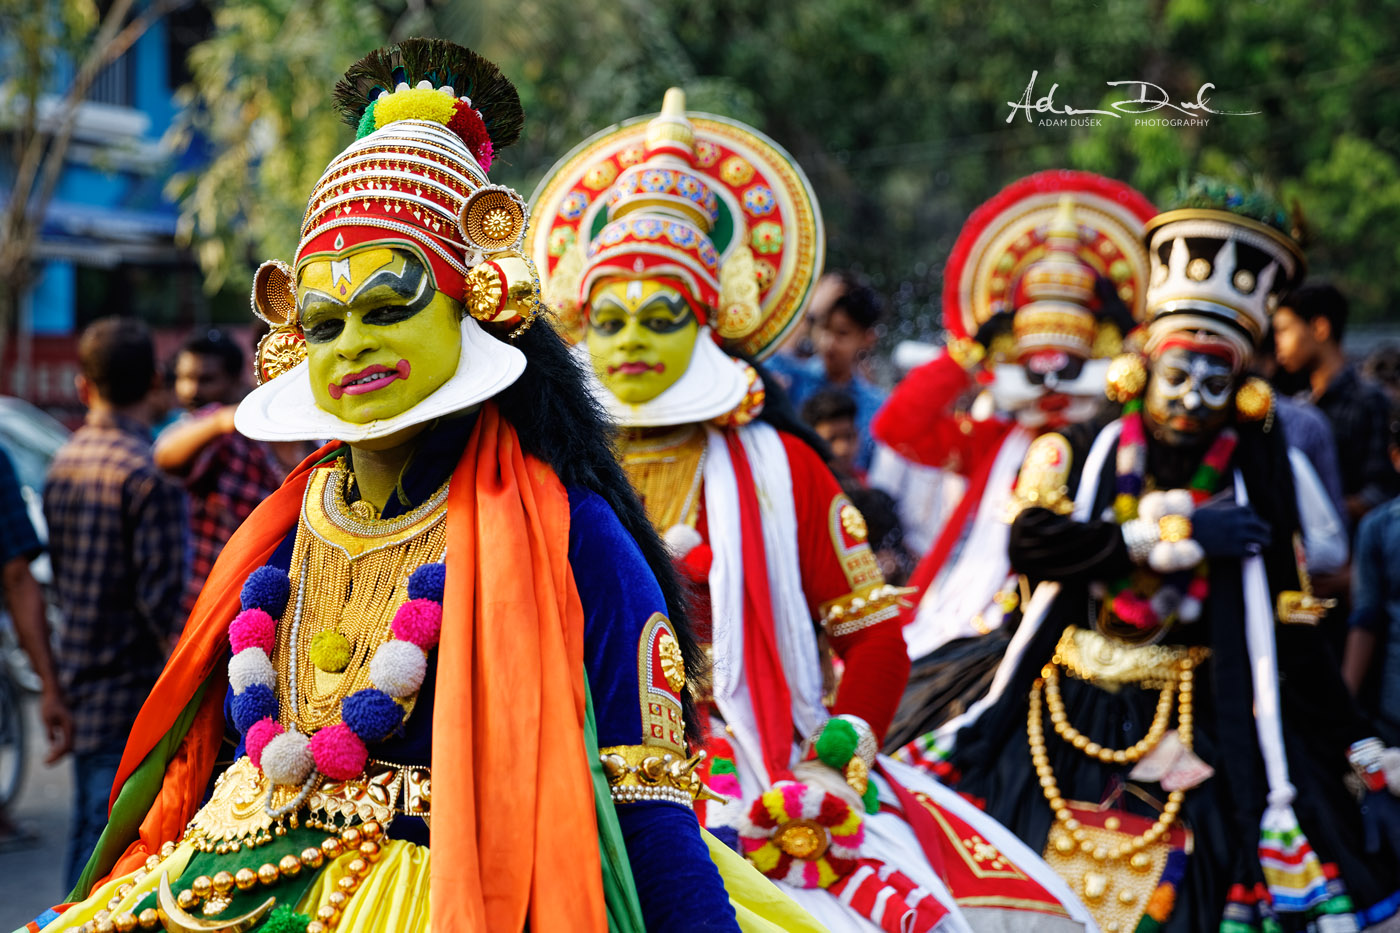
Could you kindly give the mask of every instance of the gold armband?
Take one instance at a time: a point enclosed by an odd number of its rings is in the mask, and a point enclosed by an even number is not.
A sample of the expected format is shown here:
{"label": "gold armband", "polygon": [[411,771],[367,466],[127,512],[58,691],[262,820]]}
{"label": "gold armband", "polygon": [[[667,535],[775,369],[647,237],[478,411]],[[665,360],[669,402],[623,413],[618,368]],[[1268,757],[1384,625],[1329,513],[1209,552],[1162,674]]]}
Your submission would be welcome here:
{"label": "gold armband", "polygon": [[1027,507],[1042,507],[1061,515],[1069,514],[1073,508],[1073,499],[1069,496],[1067,487],[1072,461],[1072,449],[1067,439],[1056,432],[1037,437],[1030,446],[1019,472],[1012,498],[1008,504],[1006,520],[1009,524]]}
{"label": "gold armband", "polygon": [[883,582],[824,604],[821,608],[821,622],[830,637],[845,636],[896,617],[909,604],[902,598],[914,592],[913,588],[891,586]]}
{"label": "gold armband", "polygon": [[686,806],[699,799],[726,800],[705,787],[695,770],[707,755],[702,751],[688,759],[682,759],[651,745],[605,747],[600,750],[600,757],[614,803],[619,804],[648,801],[670,801]]}
{"label": "gold armband", "polygon": [[963,337],[950,340],[946,343],[946,353],[964,370],[971,371],[979,367],[987,355],[984,347],[971,338]]}

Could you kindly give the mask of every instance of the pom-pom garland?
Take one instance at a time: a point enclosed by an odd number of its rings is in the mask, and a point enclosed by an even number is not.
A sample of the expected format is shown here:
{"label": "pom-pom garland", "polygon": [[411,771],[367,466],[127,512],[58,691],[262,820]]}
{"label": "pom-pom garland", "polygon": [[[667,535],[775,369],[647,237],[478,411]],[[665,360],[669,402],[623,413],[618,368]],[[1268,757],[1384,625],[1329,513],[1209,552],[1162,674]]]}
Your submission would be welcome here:
{"label": "pom-pom garland", "polygon": [[310,738],[308,746],[316,768],[328,778],[338,781],[351,780],[363,771],[368,758],[368,751],[364,743],[349,726],[342,722],[320,729]]}
{"label": "pom-pom garland", "polygon": [[378,689],[395,698],[404,698],[417,693],[426,674],[426,657],[422,649],[408,642],[394,640],[382,644],[371,658],[369,666],[370,679]]}
{"label": "pom-pom garland", "polygon": [[262,685],[273,689],[276,684],[276,673],[266,652],[257,647],[249,647],[239,652],[230,659],[228,670],[229,684],[237,695],[254,685]]}
{"label": "pom-pom garland", "polygon": [[342,701],[342,717],[345,724],[364,742],[380,742],[401,725],[403,718],[403,708],[382,690],[364,689],[351,694]]}
{"label": "pom-pom garland", "polygon": [[845,769],[851,759],[855,755],[859,740],[855,727],[848,721],[838,718],[833,718],[826,723],[815,743],[815,750],[819,759],[825,764],[839,770]]}
{"label": "pom-pom garland", "polygon": [[255,606],[244,610],[238,614],[230,625],[229,638],[232,651],[236,653],[250,647],[257,647],[270,654],[274,646],[276,622],[264,609]]}
{"label": "pom-pom garland", "polygon": [[254,766],[262,769],[262,755],[267,745],[272,739],[285,732],[284,727],[273,718],[266,718],[253,724],[247,731],[244,737],[245,752]]}
{"label": "pom-pom garland", "polygon": [[305,781],[316,764],[309,747],[307,736],[295,731],[287,731],[273,737],[261,751],[261,768],[270,780],[277,784],[299,785]]}
{"label": "pom-pom garland", "polygon": [[[1141,399],[1134,399],[1125,404],[1116,462],[1116,485],[1111,517],[1122,526],[1138,520],[1157,527],[1164,519],[1176,519],[1189,535],[1189,515],[1216,491],[1228,468],[1238,437],[1232,429],[1223,430],[1211,444],[1187,488],[1144,493],[1146,469],[1146,444]],[[1115,619],[1134,629],[1145,632],[1179,620],[1190,623],[1199,619],[1209,589],[1208,566],[1200,544],[1188,536],[1172,540],[1159,540],[1149,550],[1147,568],[1110,586],[1102,596]],[[1154,580],[1142,580],[1153,570],[1157,573]]]}
{"label": "pom-pom garland", "polygon": [[271,565],[265,565],[252,572],[245,582],[240,594],[241,609],[260,608],[274,619],[280,617],[285,609],[290,593],[290,581],[285,571]]}
{"label": "pom-pom garland", "polygon": [[262,684],[254,684],[234,696],[231,706],[232,718],[236,729],[241,733],[247,733],[254,724],[265,718],[275,718],[278,712],[278,702],[272,688]]}
{"label": "pom-pom garland", "polygon": [[[443,563],[422,566],[409,577],[409,599],[397,610],[390,628],[394,638],[381,644],[370,658],[369,673],[373,687],[357,691],[341,701],[342,722],[319,730],[310,737],[280,725],[275,672],[268,655],[276,641],[276,619],[283,614],[291,591],[286,573],[270,565],[255,569],[241,590],[243,610],[230,625],[230,643],[235,652],[229,663],[229,681],[234,693],[230,711],[235,726],[243,735],[241,746],[253,764],[277,784],[302,784],[314,770],[334,780],[350,780],[363,772],[368,756],[367,743],[381,741],[401,727],[405,710],[394,698],[410,698],[419,691],[426,675],[427,652],[437,645],[442,625],[441,599],[446,576]],[[342,633],[327,629],[314,635],[310,648],[312,662],[321,670],[342,672],[348,664],[352,646]]]}
{"label": "pom-pom garland", "polygon": [[445,584],[445,564],[438,562],[422,565],[410,574],[407,586],[408,595],[410,600],[424,599],[442,602]]}

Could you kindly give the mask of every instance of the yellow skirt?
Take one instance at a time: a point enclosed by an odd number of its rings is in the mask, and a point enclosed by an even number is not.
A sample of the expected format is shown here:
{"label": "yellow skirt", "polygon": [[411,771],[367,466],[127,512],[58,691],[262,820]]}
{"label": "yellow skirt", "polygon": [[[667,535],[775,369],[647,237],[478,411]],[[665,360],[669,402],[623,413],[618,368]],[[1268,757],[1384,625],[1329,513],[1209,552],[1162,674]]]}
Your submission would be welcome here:
{"label": "yellow skirt", "polygon": [[[429,932],[430,848],[399,840],[384,840],[379,859],[343,907],[335,929],[344,933],[425,933]],[[826,933],[822,927],[743,858],[705,832],[711,858],[720,872],[743,933]],[[196,852],[192,844],[183,844],[154,868],[112,879],[43,928],[43,933],[77,930],[90,921],[94,927],[131,913],[139,901],[158,888],[162,873],[178,878]],[[356,853],[350,851],[327,863],[296,906],[297,911],[312,917],[326,904]],[[158,922],[146,929],[161,929]]]}

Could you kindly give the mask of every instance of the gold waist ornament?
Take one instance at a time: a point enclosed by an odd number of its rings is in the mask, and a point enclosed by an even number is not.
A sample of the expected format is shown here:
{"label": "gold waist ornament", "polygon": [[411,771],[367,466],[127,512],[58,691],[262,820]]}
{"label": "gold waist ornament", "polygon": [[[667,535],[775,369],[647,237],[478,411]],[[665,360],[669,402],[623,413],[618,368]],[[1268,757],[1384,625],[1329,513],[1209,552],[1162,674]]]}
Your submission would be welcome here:
{"label": "gold waist ornament", "polygon": [[1071,676],[1111,691],[1126,685],[1157,689],[1176,684],[1183,664],[1189,661],[1191,667],[1197,666],[1209,657],[1209,648],[1196,646],[1190,647],[1171,645],[1130,645],[1089,629],[1067,626],[1056,646],[1053,663],[1061,667]]}
{"label": "gold waist ornament", "polygon": [[[238,759],[217,778],[211,798],[189,823],[183,838],[202,851],[222,854],[261,846],[297,827],[335,831],[355,823],[374,822],[387,829],[396,816],[416,816],[429,823],[431,806],[431,772],[427,766],[407,766],[371,759],[359,778],[338,782],[318,778],[305,796],[296,787],[274,785],[246,756]],[[292,807],[295,797],[304,796],[304,800]]]}

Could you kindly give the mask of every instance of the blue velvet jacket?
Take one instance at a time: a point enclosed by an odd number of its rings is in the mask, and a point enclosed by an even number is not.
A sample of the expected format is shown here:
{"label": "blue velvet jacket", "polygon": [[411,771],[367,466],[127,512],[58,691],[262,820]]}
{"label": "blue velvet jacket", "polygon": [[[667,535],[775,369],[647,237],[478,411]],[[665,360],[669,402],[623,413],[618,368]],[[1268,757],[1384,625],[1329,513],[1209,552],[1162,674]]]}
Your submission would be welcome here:
{"label": "blue velvet jacket", "polygon": [[[639,685],[639,654],[651,648],[642,644],[645,626],[654,613],[667,613],[663,595],[639,548],[601,495],[581,487],[567,488],[571,510],[569,556],[585,617],[585,662],[601,747],[642,744],[643,727]],[[738,931],[737,921],[717,869],[711,861],[693,809],[666,800],[618,804],[617,815],[623,833],[647,931]],[[427,499],[447,479],[464,449],[473,418],[449,419],[425,434],[402,479],[398,496],[391,496],[382,517],[393,518]],[[400,732],[372,748],[373,757],[406,765],[431,765],[431,725],[435,690],[437,651],[429,653],[428,672],[413,711]],[[400,816],[393,821],[392,837],[428,845],[429,831],[420,818]],[[269,563],[285,569],[289,566],[295,530],[283,541]],[[226,720],[231,724],[231,690],[225,701]]]}

